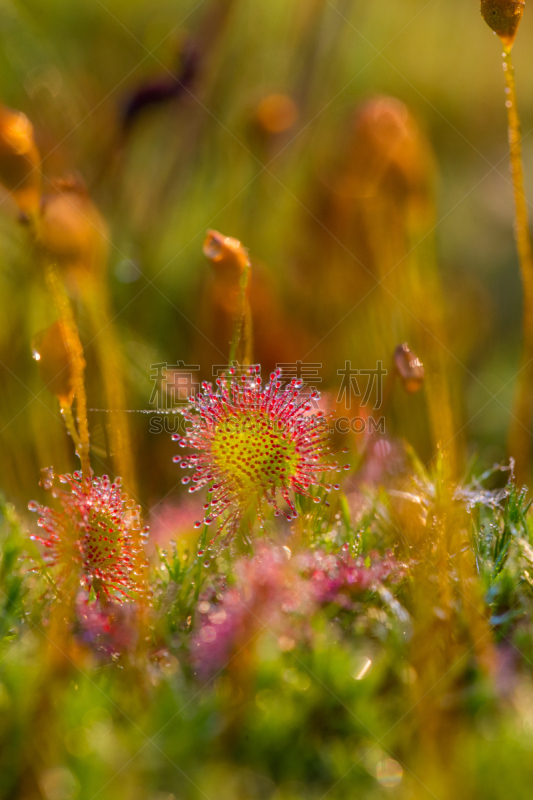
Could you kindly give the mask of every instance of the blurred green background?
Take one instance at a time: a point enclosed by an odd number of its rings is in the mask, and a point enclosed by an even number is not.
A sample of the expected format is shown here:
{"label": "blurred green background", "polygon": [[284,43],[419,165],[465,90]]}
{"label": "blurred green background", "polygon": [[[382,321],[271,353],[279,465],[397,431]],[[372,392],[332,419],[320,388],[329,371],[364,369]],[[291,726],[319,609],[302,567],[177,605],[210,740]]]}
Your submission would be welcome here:
{"label": "blurred green background", "polygon": [[[448,327],[446,352],[457,389],[456,422],[469,452],[479,452],[483,464],[503,459],[519,349],[521,294],[512,230],[512,193],[509,173],[500,43],[480,18],[477,0],[382,0],[379,4],[357,0],[227,0],[175,1],[61,0],[0,2],[0,100],[26,113],[33,123],[46,177],[80,174],[110,227],[108,278],[116,324],[126,363],[129,409],[149,409],[151,364],[185,362],[219,363],[225,347],[210,328],[208,296],[209,265],[201,250],[207,227],[240,239],[249,250],[280,318],[272,322],[280,340],[294,344],[278,360],[294,357],[326,363],[323,388],[328,388],[347,357],[368,367],[378,357],[387,361],[399,337],[412,336],[402,321],[387,331],[388,308],[380,312],[380,295],[365,283],[357,259],[344,254],[342,269],[331,272],[332,249],[347,250],[317,212],[328,189],[329,163],[342,167],[349,118],[365,99],[386,94],[404,101],[432,145],[437,162],[435,238]],[[24,225],[6,194],[0,208],[0,449],[0,484],[10,499],[25,503],[37,494],[38,469],[53,462],[58,471],[76,467],[54,397],[44,389],[31,356],[31,338],[55,319]],[[143,501],[149,504],[178,491],[170,437],[148,433],[149,416],[130,414]],[[533,74],[530,57],[533,17],[527,8],[514,52],[524,135],[526,179],[533,181]],[[295,116],[283,132],[267,131],[257,115],[261,101],[274,93],[291,97]],[[404,421],[391,420],[396,432],[410,436],[425,459],[431,455],[417,398],[403,407]],[[142,107],[141,99],[163,97],[185,58],[191,72],[186,89]],[[89,405],[98,407],[97,372],[91,365],[91,343],[78,308],[82,338],[87,343]],[[94,441],[107,422],[104,414],[90,412]],[[426,240],[419,243],[419,268],[423,277],[426,256]],[[334,273],[333,296],[327,279]],[[418,353],[429,369],[427,353]],[[105,458],[94,467],[105,470]]]}

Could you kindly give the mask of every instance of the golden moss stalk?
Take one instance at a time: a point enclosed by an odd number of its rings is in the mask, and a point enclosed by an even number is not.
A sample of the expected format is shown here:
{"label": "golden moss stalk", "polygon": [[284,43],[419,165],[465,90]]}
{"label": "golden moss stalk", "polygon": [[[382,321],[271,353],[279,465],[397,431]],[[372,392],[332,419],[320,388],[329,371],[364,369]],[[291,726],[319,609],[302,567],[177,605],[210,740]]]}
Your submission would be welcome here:
{"label": "golden moss stalk", "polygon": [[531,427],[533,415],[533,252],[529,225],[522,156],[520,121],[517,104],[515,77],[511,53],[525,5],[523,0],[481,0],[481,14],[491,29],[499,36],[504,48],[503,68],[504,72],[511,170],[513,179],[515,210],[515,233],[523,290],[523,338],[521,362],[516,384],[513,414],[510,425],[508,445],[510,454],[515,459],[516,477],[519,484],[529,482],[531,467]]}
{"label": "golden moss stalk", "polygon": [[509,435],[509,449],[516,462],[516,475],[519,483],[526,483],[530,477],[531,455],[531,426],[533,414],[533,252],[529,227],[522,158],[520,123],[517,106],[515,79],[510,46],[505,51],[504,70],[506,87],[511,168],[513,179],[515,206],[515,233],[523,287],[523,340],[521,366],[517,381],[514,406]]}
{"label": "golden moss stalk", "polygon": [[[70,303],[57,269],[53,263],[45,261],[45,274],[46,282],[62,322],[64,337],[64,343],[70,360],[72,382],[76,403],[76,412],[78,427],[77,451],[80,459],[82,474],[84,479],[90,478],[91,472],[89,454],[90,448],[86,397],[84,381],[85,362],[83,351],[74,317]],[[71,416],[67,415],[65,422],[71,422]]]}

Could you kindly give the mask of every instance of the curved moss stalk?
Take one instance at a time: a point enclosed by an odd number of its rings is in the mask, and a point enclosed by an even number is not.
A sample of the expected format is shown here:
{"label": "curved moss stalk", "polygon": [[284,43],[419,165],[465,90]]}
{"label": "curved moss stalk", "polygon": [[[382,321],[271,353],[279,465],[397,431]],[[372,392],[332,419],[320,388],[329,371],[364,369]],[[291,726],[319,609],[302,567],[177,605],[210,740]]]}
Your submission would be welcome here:
{"label": "curved moss stalk", "polygon": [[511,55],[511,46],[505,48],[505,58],[503,64],[506,86],[506,106],[508,114],[508,124],[511,170],[512,170],[515,206],[515,235],[520,265],[521,277],[523,288],[523,340],[520,372],[518,373],[513,412],[510,427],[508,444],[510,453],[515,459],[517,480],[520,485],[527,482],[530,476],[531,454],[531,426],[533,415],[533,252],[529,228],[527,204],[524,185],[520,124],[517,104],[515,78]]}
{"label": "curved moss stalk", "polygon": [[[78,427],[78,437],[74,439],[78,455],[80,459],[83,479],[90,479],[91,473],[89,453],[90,450],[86,395],[84,382],[85,360],[83,356],[83,350],[71,306],[60,276],[54,264],[47,260],[45,264],[45,275],[46,283],[64,327],[65,335],[65,344],[72,367],[72,381],[75,395]],[[66,423],[67,419],[63,413]],[[72,414],[70,418],[72,424]]]}

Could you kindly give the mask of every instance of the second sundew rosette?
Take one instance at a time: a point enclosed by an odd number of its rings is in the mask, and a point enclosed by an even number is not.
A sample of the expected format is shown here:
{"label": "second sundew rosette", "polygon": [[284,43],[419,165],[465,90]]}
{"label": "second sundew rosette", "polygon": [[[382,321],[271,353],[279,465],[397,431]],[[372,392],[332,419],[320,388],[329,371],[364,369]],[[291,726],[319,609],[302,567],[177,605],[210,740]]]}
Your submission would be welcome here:
{"label": "second sundew rosette", "polygon": [[[259,376],[260,366],[254,365],[239,377],[232,368],[228,374],[217,379],[216,388],[204,381],[201,391],[189,399],[191,404],[182,411],[188,429],[184,437],[176,433],[173,437],[183,447],[198,451],[190,455],[173,457],[182,467],[194,469],[194,474],[185,476],[182,481],[192,493],[207,486],[209,502],[204,506],[206,513],[203,523],[208,525],[216,520],[220,522],[215,538],[223,531],[229,539],[238,531],[245,517],[256,519],[262,524],[267,506],[273,507],[275,516],[283,515],[290,521],[298,515],[294,500],[295,495],[310,497],[316,502],[324,500],[330,490],[340,486],[324,482],[324,476],[337,470],[338,464],[330,460],[330,450],[328,445],[329,423],[323,410],[313,411],[314,401],[318,401],[319,393],[315,391],[304,397],[302,380],[294,379],[285,387],[281,380],[281,369],[271,373],[269,382],[263,386]],[[322,487],[322,497],[314,492]],[[203,526],[199,520],[195,527]]]}
{"label": "second sundew rosette", "polygon": [[47,567],[57,567],[54,577],[61,590],[70,590],[79,585],[103,604],[144,601],[150,596],[144,580],[148,565],[142,544],[148,536],[148,528],[142,525],[140,508],[128,494],[123,491],[121,478],[117,477],[113,482],[106,476],[83,479],[81,471],[72,474],[56,475],[52,468],[45,468],[40,485],[58,502],[55,509],[30,501],[28,509],[39,514],[38,525],[43,532],[30,537],[44,547],[44,562]]}

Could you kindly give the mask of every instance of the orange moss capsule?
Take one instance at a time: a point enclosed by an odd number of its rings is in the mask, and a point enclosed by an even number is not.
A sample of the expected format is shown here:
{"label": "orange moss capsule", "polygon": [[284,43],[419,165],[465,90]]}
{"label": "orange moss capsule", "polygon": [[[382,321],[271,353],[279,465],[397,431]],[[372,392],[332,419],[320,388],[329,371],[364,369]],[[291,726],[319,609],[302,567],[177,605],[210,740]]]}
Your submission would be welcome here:
{"label": "orange moss capsule", "polygon": [[40,155],[34,141],[33,127],[26,115],[21,112],[10,109],[4,106],[0,106],[0,181],[10,193],[14,201],[25,214],[32,215],[38,211],[41,193]]}
{"label": "orange moss capsule", "polygon": [[481,0],[480,8],[482,17],[489,26],[500,38],[505,46],[509,48],[513,45],[523,13],[525,4],[524,0]]}
{"label": "orange moss capsule", "polygon": [[208,230],[203,249],[205,254],[215,266],[216,289],[214,299],[215,303],[223,312],[233,317],[233,330],[229,354],[229,362],[237,361],[250,364],[252,355],[252,322],[249,298],[251,265],[247,249],[236,239],[225,236],[214,230]]}
{"label": "orange moss capsule", "polygon": [[248,252],[238,239],[226,236],[214,230],[208,230],[203,247],[204,255],[213,263],[217,285],[217,303],[230,313],[235,314],[238,309],[241,279],[250,265]]}
{"label": "orange moss capsule", "polygon": [[371,99],[363,104],[357,112],[350,149],[343,172],[335,187],[336,194],[345,198],[375,198],[387,196],[401,202],[418,198],[426,202],[431,193],[433,170],[433,161],[425,138],[405,104],[395,98],[383,96]]}
{"label": "orange moss capsule", "polygon": [[58,399],[62,407],[71,407],[75,393],[75,389],[72,363],[65,343],[66,338],[63,320],[57,320],[52,325],[35,335],[32,341],[32,351],[33,357],[38,363],[38,367],[41,379],[46,386]]}
{"label": "orange moss capsule", "polygon": [[203,246],[203,251],[205,255],[212,263],[217,265],[217,271],[220,272],[224,270],[239,275],[249,266],[249,259],[248,250],[242,245],[240,241],[232,237],[225,236],[217,231],[209,229],[207,233]]}
{"label": "orange moss capsule", "polygon": [[91,200],[84,186],[72,180],[57,181],[54,186],[57,192],[43,198],[42,209],[37,228],[39,240],[45,251],[64,268],[72,268],[91,273],[101,271],[106,261],[108,236],[106,224],[98,210]]}
{"label": "orange moss capsule", "polygon": [[423,365],[419,358],[411,351],[407,343],[397,346],[394,352],[394,359],[395,367],[404,388],[407,393],[415,393],[419,391],[423,384],[425,374]]}
{"label": "orange moss capsule", "polygon": [[294,101],[288,95],[282,94],[272,94],[263,98],[258,105],[256,114],[259,125],[269,134],[274,134],[281,133],[288,130],[294,125],[298,118],[298,109]]}

